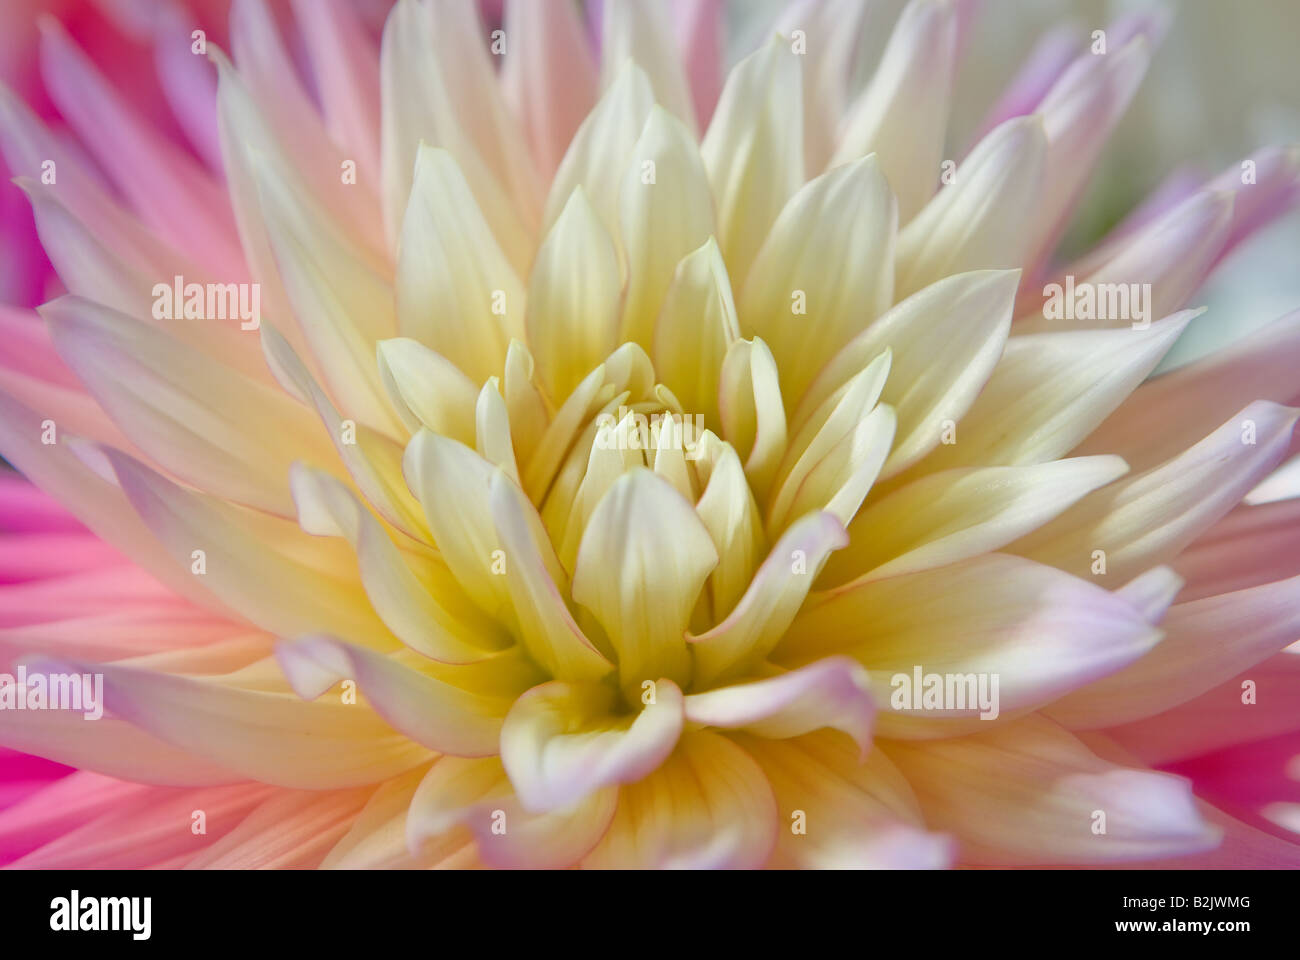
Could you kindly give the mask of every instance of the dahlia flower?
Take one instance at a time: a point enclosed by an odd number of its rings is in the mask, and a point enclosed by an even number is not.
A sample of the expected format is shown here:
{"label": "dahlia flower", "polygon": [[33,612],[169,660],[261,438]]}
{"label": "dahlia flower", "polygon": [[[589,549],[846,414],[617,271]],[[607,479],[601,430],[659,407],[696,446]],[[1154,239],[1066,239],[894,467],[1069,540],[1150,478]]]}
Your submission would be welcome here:
{"label": "dahlia flower", "polygon": [[[499,24],[469,0],[400,0],[372,33],[362,4],[234,2],[227,52],[175,11],[153,37],[174,124],[153,124],[52,18],[40,25],[45,88],[73,137],[57,134],[9,91],[0,98],[0,143],[65,291],[33,311],[7,307],[0,384],[0,451],[18,470],[0,485],[5,757],[0,853],[17,867],[911,867],[1149,863],[1245,865],[1300,862],[1276,811],[1297,751],[1300,603],[1295,487],[1243,504],[1292,450],[1300,312],[1282,318],[1223,354],[1148,380],[1196,311],[1185,309],[1214,265],[1297,193],[1297,150],[1266,148],[1212,179],[1161,192],[1073,262],[1053,256],[1094,164],[1140,81],[1166,24],[1160,15],[1134,15],[1064,48],[1055,34],[1002,98],[964,157],[945,138],[970,4],[912,0],[863,91],[849,91],[863,2],[795,2],[731,71],[722,71],[718,2],[506,3]],[[59,675],[102,683],[101,716],[65,709],[51,709]],[[1069,309],[1044,309],[1054,287]]]}

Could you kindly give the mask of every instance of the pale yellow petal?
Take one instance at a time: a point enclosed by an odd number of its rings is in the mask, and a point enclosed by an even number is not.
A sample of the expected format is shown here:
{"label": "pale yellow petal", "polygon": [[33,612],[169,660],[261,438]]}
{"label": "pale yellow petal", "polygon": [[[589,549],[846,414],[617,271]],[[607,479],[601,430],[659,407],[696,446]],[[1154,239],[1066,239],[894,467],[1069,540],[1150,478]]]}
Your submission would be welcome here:
{"label": "pale yellow petal", "polygon": [[676,751],[650,777],[619,789],[618,811],[606,834],[582,865],[600,869],[661,868],[755,868],[764,865],[784,824],[778,824],[776,803],[762,770],[750,755],[727,738],[705,731],[684,733]]}
{"label": "pale yellow petal", "polygon": [[778,37],[739,63],[729,75],[700,150],[718,207],[719,245],[738,286],[742,286],[758,251],[785,204],[804,183],[801,81],[800,61],[787,44]]}
{"label": "pale yellow petal", "polygon": [[574,191],[539,249],[529,283],[529,302],[526,317],[527,340],[543,386],[553,402],[559,403],[569,396],[588,373],[619,344],[618,329],[622,290],[616,248],[582,187]]}
{"label": "pale yellow petal", "polygon": [[871,82],[850,110],[840,144],[831,161],[832,168],[875,152],[879,157],[882,170],[898,200],[898,221],[906,224],[931,196],[939,177],[956,54],[957,19],[953,5],[943,0],[914,0],[902,12]]}
{"label": "pale yellow petal", "polygon": [[738,304],[743,334],[763,338],[776,358],[783,395],[791,411],[823,365],[893,302],[894,242],[897,220],[896,204],[874,155],[842,166],[808,183],[788,201],[755,259]]}
{"label": "pale yellow petal", "polygon": [[706,424],[719,426],[718,393],[724,359],[731,344],[740,338],[736,309],[726,267],[716,240],[710,237],[703,245],[683,258],[677,266],[655,326],[652,355],[658,376],[671,385],[687,414],[704,416]]}
{"label": "pale yellow petal", "polygon": [[618,655],[620,683],[633,701],[641,696],[642,684],[665,677],[682,686],[690,681],[691,661],[684,634],[704,582],[719,560],[713,543],[690,503],[661,478],[641,467],[620,477],[600,501],[592,515],[579,550],[573,585],[573,598],[593,613],[605,630]]}
{"label": "pale yellow petal", "polygon": [[658,104],[652,109],[632,153],[620,186],[620,228],[627,260],[628,284],[621,325],[621,341],[639,343],[648,350],[653,349],[654,327],[679,262],[702,244],[714,233],[713,197],[693,134],[675,117]]}
{"label": "pale yellow petal", "polygon": [[825,573],[825,584],[834,585],[858,578],[876,579],[937,567],[996,550],[1050,521],[1088,493],[1121,477],[1129,469],[1120,457],[1096,456],[1018,467],[959,468],[925,476],[869,506],[855,517],[849,527],[850,545],[832,558]]}
{"label": "pale yellow petal", "polygon": [[412,435],[423,427],[465,443],[473,442],[475,435],[476,390],[473,382],[450,360],[414,339],[403,337],[381,341],[376,348],[381,379],[389,400]]}
{"label": "pale yellow petal", "polygon": [[413,156],[414,178],[401,227],[395,286],[397,324],[402,335],[416,339],[454,363],[479,387],[489,376],[501,374],[510,337],[522,333],[525,308],[523,287],[514,268],[494,238],[459,165],[451,153],[422,144]]}
{"label": "pale yellow petal", "polygon": [[1035,115],[1006,121],[981,140],[936,195],[898,235],[896,297],[903,298],[949,275],[982,269],[1012,269],[1022,265],[1029,250],[1028,225],[1032,222],[1041,190],[1047,143],[1041,120]]}
{"label": "pale yellow petal", "polygon": [[656,101],[672,112],[694,133],[696,125],[693,103],[681,56],[677,49],[667,6],[652,0],[607,0],[603,7],[602,64],[602,84],[607,87],[611,84],[624,63],[630,59],[644,70],[650,81]]}
{"label": "pale yellow petal", "polygon": [[719,386],[718,403],[724,438],[734,447],[742,460],[752,488],[757,496],[763,497],[787,448],[787,426],[777,367],[771,351],[761,337],[732,341],[724,359]]}

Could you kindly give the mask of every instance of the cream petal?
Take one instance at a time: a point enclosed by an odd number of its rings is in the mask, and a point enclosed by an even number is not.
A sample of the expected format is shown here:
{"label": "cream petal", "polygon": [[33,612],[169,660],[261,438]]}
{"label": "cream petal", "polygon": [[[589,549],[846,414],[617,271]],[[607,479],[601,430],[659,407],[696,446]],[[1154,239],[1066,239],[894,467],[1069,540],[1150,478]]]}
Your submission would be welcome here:
{"label": "cream petal", "polygon": [[507,105],[496,70],[500,59],[483,23],[481,5],[473,0],[425,0],[432,31],[424,35],[430,43],[426,55],[439,70],[458,123],[484,164],[509,197],[517,214],[530,231],[536,231],[543,191],[527,147],[527,138]]}
{"label": "cream petal", "polygon": [[[243,84],[284,147],[285,153],[300,182],[345,225],[349,236],[357,239],[374,256],[383,256],[385,246],[382,219],[376,206],[379,165],[358,168],[356,182],[339,191],[344,154],[328,134],[315,99],[300,82],[294,56],[282,41],[274,12],[267,0],[234,0],[231,6],[229,27],[233,56]],[[367,58],[373,70],[377,66],[373,52],[367,51]],[[371,144],[378,146],[378,126],[373,129]],[[341,75],[341,65],[331,62],[330,69]],[[376,74],[374,107],[379,106]]]}
{"label": "cream petal", "polygon": [[[433,659],[452,664],[482,661],[508,644],[508,636],[474,609],[454,586],[446,585],[438,591],[431,580],[426,586],[377,521],[340,482],[322,472],[296,465],[291,480],[302,529],[317,536],[344,536],[356,552],[361,581],[376,613],[405,645]],[[433,560],[425,560],[425,569],[433,565]]]}
{"label": "cream petal", "polygon": [[[679,414],[670,412],[650,421],[650,441],[647,456],[648,464],[656,474],[665,478],[688,502],[695,503],[699,496],[693,473],[688,464],[688,456],[694,457],[693,447],[696,443],[694,425]],[[673,399],[673,407],[678,403]]]}
{"label": "cream petal", "polygon": [[830,164],[833,168],[873,152],[879,156],[881,168],[898,200],[898,223],[907,223],[930,197],[939,177],[956,53],[956,17],[952,4],[935,0],[914,0],[903,11],[885,49],[874,77],[848,113],[842,137]]}
{"label": "cream petal", "polygon": [[[637,446],[633,448],[633,435],[630,429],[636,409],[627,410],[625,395],[616,395],[595,410],[572,443],[572,448],[565,458],[550,490],[546,492],[542,510],[543,521],[552,538],[563,566],[568,571],[573,570],[577,548],[591,511],[609,485],[623,472],[623,463],[628,467],[646,465],[645,454],[640,448],[639,431],[635,434]],[[619,435],[627,436],[620,451]],[[595,466],[594,474],[587,468]]]}
{"label": "cream petal", "polygon": [[717,623],[738,604],[767,549],[767,544],[758,507],[734,448],[706,432],[703,446],[717,449],[706,467],[702,468],[703,457],[696,461],[697,474],[704,489],[696,505],[696,511],[713,540],[720,562],[711,575],[707,587],[711,611],[710,623]]}
{"label": "cream petal", "polygon": [[[280,635],[332,630],[350,639],[373,640],[390,636],[358,586],[319,562],[333,555],[303,534],[296,542],[287,538],[279,544],[268,542],[256,516],[210,497],[182,489],[130,458],[113,450],[103,451],[132,507],[171,555],[174,568],[194,572],[202,562],[201,584],[232,609],[266,631]],[[276,530],[281,537],[292,531]]]}
{"label": "cream petal", "polygon": [[490,376],[502,373],[509,337],[521,335],[525,310],[524,288],[475,201],[471,187],[452,153],[421,144],[415,153],[413,182],[401,227],[395,286],[397,325],[403,335],[418,340],[457,365],[478,387]]}
{"label": "cream petal", "polygon": [[548,230],[555,223],[575,190],[582,187],[599,218],[616,242],[620,243],[618,208],[619,184],[634,146],[640,136],[655,100],[650,81],[643,70],[633,62],[624,62],[594,108],[577,130],[553,179],[545,210],[544,223]]}
{"label": "cream petal", "polygon": [[725,28],[725,0],[673,0],[672,16],[676,39],[681,52],[691,90],[694,108],[701,123],[706,123],[714,110],[722,83],[724,55],[722,34]]}
{"label": "cream petal", "polygon": [[530,462],[550,422],[551,412],[537,379],[534,359],[524,343],[515,338],[508,347],[504,383],[504,392],[515,450],[519,465],[524,468]]}
{"label": "cream petal", "polygon": [[932,200],[898,233],[896,296],[901,299],[952,274],[984,269],[1009,269],[1021,266],[1028,251],[1027,227],[1032,222],[1041,193],[1047,143],[1041,120],[1036,116],[1011,119],[988,134],[953,172],[951,183],[946,183]]}
{"label": "cream petal", "polygon": [[867,506],[849,525],[850,545],[829,561],[823,580],[831,586],[857,579],[879,579],[942,566],[999,549],[1051,520],[1088,493],[1121,477],[1129,469],[1120,457],[1096,456],[1018,467],[966,467],[928,475]]}
{"label": "cream petal", "polygon": [[436,864],[437,858],[419,861],[409,855],[406,842],[406,823],[409,806],[417,787],[430,768],[422,766],[381,785],[375,790],[347,832],[329,852],[320,864],[320,869],[406,869],[416,867],[430,867]]}
{"label": "cream petal", "polygon": [[711,237],[702,246],[681,259],[670,284],[655,327],[652,353],[656,371],[665,383],[669,383],[688,415],[702,415],[706,424],[720,425],[718,394],[724,360],[731,344],[740,339],[736,309],[725,264],[716,240]]}
{"label": "cream petal", "polygon": [[[825,378],[820,378],[804,399],[792,422],[794,431],[783,462],[783,472],[788,470],[832,424],[832,417],[839,421],[841,429],[860,420],[877,405],[891,371],[893,359],[891,348],[886,347],[854,369],[847,371],[851,357],[844,351],[827,367]],[[830,393],[817,387],[838,379],[839,369],[846,369],[847,376]],[[815,395],[820,398],[815,408],[807,404]]]}
{"label": "cream petal", "polygon": [[767,524],[769,535],[784,529],[793,519],[813,510],[827,510],[846,526],[857,512],[890,453],[897,427],[895,410],[888,405],[878,404],[868,413],[861,404],[862,390],[869,389],[872,370],[867,368],[859,379],[851,382],[843,398],[797,459],[793,459],[793,449],[786,459],[790,466],[778,472],[777,493],[769,506]]}
{"label": "cream petal", "polygon": [[[771,740],[739,735],[736,739],[759,763],[775,794],[781,825],[771,866],[780,868],[849,869],[935,869],[950,866],[954,851],[950,838],[926,832],[915,797],[905,778],[880,750],[873,750],[864,761],[848,739],[826,731],[790,740]],[[794,825],[803,824],[803,832],[795,832]]]}
{"label": "cream petal", "polygon": [[742,286],[756,255],[785,204],[804,183],[802,78],[799,59],[779,37],[774,37],[768,44],[739,63],[730,72],[700,150],[717,205],[719,246],[738,287]]}
{"label": "cream petal", "polygon": [[[988,865],[1107,864],[1200,852],[1216,846],[1221,833],[1201,819],[1187,780],[1165,774],[1119,767],[1097,757],[1066,731],[1046,719],[1030,717],[986,733],[919,744],[888,743],[883,749],[914,786],[928,825],[950,832],[959,842],[962,863]],[[1105,814],[1105,834],[1094,832],[1098,810]]]}
{"label": "cream petal", "polygon": [[517,486],[520,480],[511,437],[508,411],[500,389],[499,378],[491,377],[484,385],[479,394],[476,406],[476,449],[480,456],[504,472]]}
{"label": "cream petal", "polygon": [[836,146],[841,119],[847,112],[848,85],[854,74],[854,59],[859,50],[869,3],[859,0],[805,0],[788,6],[777,22],[775,32],[792,40],[795,29],[802,31],[805,50],[802,61],[807,71],[802,86],[804,128],[802,140],[805,167],[812,172],[825,169]]}
{"label": "cream petal", "polygon": [[658,868],[756,868],[766,863],[780,832],[775,799],[761,767],[741,748],[721,735],[697,731],[684,733],[675,752],[654,773],[639,782],[620,787],[617,812],[604,837],[582,864],[599,869]]}
{"label": "cream petal", "polygon": [[575,189],[538,251],[529,283],[526,320],[527,342],[537,365],[538,375],[548,395],[558,403],[571,394],[584,377],[619,344],[618,328],[622,291],[616,248],[582,188]]}
{"label": "cream petal", "polygon": [[705,580],[719,560],[712,540],[690,504],[664,480],[643,467],[622,475],[602,498],[591,517],[579,549],[572,590],[574,600],[589,609],[607,633],[618,656],[620,684],[633,701],[640,695],[643,682],[665,677],[683,686],[690,680],[691,660],[684,635]]}
{"label": "cream petal", "polygon": [[1202,441],[1166,463],[1091,494],[1049,524],[1009,546],[1010,551],[1086,576],[1098,561],[1094,551],[1105,551],[1105,575],[1122,580],[1170,559],[1237,504],[1279,461],[1287,449],[1300,410],[1263,402],[1250,405]]}
{"label": "cream petal", "polygon": [[278,392],[200,354],[165,333],[93,302],[66,296],[40,308],[61,355],[118,424],[161,466],[188,482],[222,497],[285,516],[293,514],[285,483],[289,463],[296,458],[334,459],[300,407]]}
{"label": "cream petal", "polygon": [[744,334],[763,338],[777,359],[783,396],[792,410],[822,366],[893,302],[894,240],[897,221],[896,204],[875,157],[871,156],[843,165],[809,182],[788,201],[755,259],[738,304]]}
{"label": "cream petal", "polygon": [[546,428],[537,446],[536,454],[530,459],[523,475],[524,487],[535,503],[545,500],[568,451],[582,431],[590,426],[590,418],[621,395],[616,383],[610,383],[610,364],[608,360],[590,372],[563,402]]}
{"label": "cream petal", "polygon": [[[966,465],[1016,465],[1049,461],[1065,455],[1132,392],[1172,346],[1195,313],[1188,311],[1160,320],[1145,330],[1090,330],[1008,337],[1002,359],[956,429],[956,442],[936,447],[920,468],[926,472]],[[1005,428],[1010,422],[1018,426],[1013,432]]]}
{"label": "cream petal", "polygon": [[740,601],[721,624],[701,635],[688,637],[695,663],[696,688],[740,676],[764,659],[780,640],[795,617],[828,555],[848,543],[842,522],[828,512],[808,514],[794,523],[774,546]]}
{"label": "cream petal", "polygon": [[881,394],[885,402],[896,405],[911,435],[905,449],[908,460],[935,446],[941,438],[943,419],[957,420],[963,414],[997,362],[1006,339],[1019,272],[987,270],[946,277],[897,304],[848,343],[823,368],[799,404],[792,420],[797,430],[843,386],[883,352],[890,350],[889,377]]}
{"label": "cream petal", "polygon": [[[1007,290],[1018,278],[1018,273],[992,273],[973,278],[962,300],[971,307],[971,314],[933,323],[916,322],[906,311],[891,312],[863,338],[890,345],[893,352],[892,375],[882,392],[882,402],[894,405],[900,419],[899,437],[882,472],[885,477],[896,475],[942,443],[947,426],[962,419],[997,368],[1007,339],[1009,316],[1003,312]],[[965,321],[954,325],[950,319]]]}
{"label": "cream petal", "polygon": [[508,616],[511,604],[507,578],[492,572],[501,548],[492,518],[490,491],[495,468],[472,450],[457,441],[423,430],[408,443],[403,463],[408,484],[422,505],[436,545],[452,574],[465,592],[483,612],[497,619]]}
{"label": "cream petal", "polygon": [[787,443],[787,425],[776,363],[768,346],[760,337],[749,340],[735,340],[728,346],[719,381],[718,404],[724,439],[734,447],[744,463],[745,471],[756,497],[764,497],[785,452]]}
{"label": "cream petal", "polygon": [[422,427],[467,444],[472,443],[476,435],[476,387],[455,363],[414,339],[404,337],[380,341],[377,347],[378,363],[382,382],[389,400],[412,435]]}
{"label": "cream petal", "polygon": [[299,400],[315,408],[333,443],[335,451],[358,488],[384,519],[417,542],[428,542],[428,534],[418,504],[402,478],[402,448],[391,438],[351,419],[344,419],[286,340],[271,324],[263,324],[261,334],[264,355],[278,382]]}
{"label": "cream petal", "polygon": [[504,718],[514,702],[510,695],[492,695],[464,689],[449,681],[456,674],[450,673],[445,680],[423,669],[417,658],[388,656],[323,634],[278,643],[275,656],[294,690],[306,700],[319,700],[342,680],[353,681],[373,709],[394,729],[436,752],[468,757],[496,755]]}
{"label": "cream petal", "polygon": [[597,791],[567,810],[536,814],[527,813],[519,804],[499,758],[467,759],[444,756],[435,763],[416,791],[407,819],[407,843],[416,854],[433,846],[445,848],[461,831],[468,830],[477,844],[479,856],[489,865],[510,869],[555,869],[569,866],[590,852],[605,832],[615,814],[618,792],[615,786]]}
{"label": "cream petal", "polygon": [[291,180],[283,177],[264,160],[255,156],[252,167],[266,229],[283,285],[295,316],[329,390],[349,415],[381,432],[397,437],[400,425],[385,401],[374,359],[375,341],[396,334],[392,289],[388,281],[348,250],[344,237],[298,194]]}
{"label": "cream petal", "polygon": [[[413,182],[413,172],[421,142],[446,150],[464,173],[479,208],[509,262],[517,269],[526,267],[532,249],[531,229],[523,214],[528,208],[512,202],[508,187],[493,172],[494,155],[485,156],[473,134],[492,136],[498,116],[493,108],[481,117],[474,117],[476,93],[493,101],[494,79],[478,85],[471,77],[485,66],[477,59],[487,55],[478,36],[465,43],[466,23],[465,4],[444,4],[438,12],[445,20],[449,42],[439,42],[432,6],[412,0],[399,0],[385,21],[380,56],[382,116],[381,123],[382,194],[384,217],[390,248],[396,249]],[[513,158],[501,157],[502,162],[516,163],[527,158],[522,143]],[[449,65],[458,59],[465,72],[453,71]]]}
{"label": "cream petal", "polygon": [[652,86],[655,100],[674,114],[693,132],[697,129],[692,97],[681,58],[676,47],[667,5],[643,0],[605,0],[603,9],[602,54],[602,85],[607,87],[613,82],[623,64],[630,59],[645,71]]}
{"label": "cream petal", "polygon": [[621,232],[627,259],[628,283],[621,325],[621,340],[653,349],[654,327],[679,262],[714,234],[713,197],[693,134],[667,110],[657,104],[652,110],[634,147],[620,185],[619,204]]}
{"label": "cream petal", "polygon": [[762,738],[781,739],[797,737],[824,728],[840,729],[853,739],[864,755],[870,749],[873,720],[876,710],[867,673],[859,664],[847,657],[831,657],[792,671],[764,679],[736,684],[689,696],[684,699],[685,718],[691,722],[724,729],[741,729]]}
{"label": "cream petal", "polygon": [[[869,670],[879,708],[878,736],[908,738],[954,736],[980,729],[991,721],[1037,707],[1123,667],[1149,651],[1160,636],[1129,600],[1052,568],[1002,554],[989,554],[936,570],[856,583],[813,597],[800,612],[773,656],[782,665],[808,664],[831,652],[850,653]],[[922,689],[908,689],[918,673],[962,677],[963,706],[920,707]]]}
{"label": "cream petal", "polygon": [[1172,605],[1161,624],[1166,637],[1151,653],[1123,671],[1079,691],[1050,707],[1047,713],[1071,729],[1091,729],[1126,723],[1152,716],[1208,692],[1220,680],[1255,666],[1293,642],[1300,627],[1300,576],[1233,593]]}
{"label": "cream petal", "polygon": [[280,318],[287,337],[297,352],[309,357],[304,333],[297,322],[287,321],[293,315],[268,233],[254,169],[255,160],[260,157],[266,162],[275,157],[282,169],[293,169],[284,158],[284,147],[272,136],[271,128],[235,68],[216,48],[209,50],[209,58],[215,62],[218,70],[217,117],[222,169],[225,175],[230,203],[234,211],[244,257],[253,280],[259,284],[264,317]]}
{"label": "cream petal", "polygon": [[503,552],[504,576],[523,641],[533,658],[553,676],[561,680],[592,680],[607,674],[613,667],[585,636],[574,620],[564,600],[567,582],[547,538],[537,533],[540,523],[532,507],[517,486],[498,471],[492,477],[490,499],[491,517]]}
{"label": "cream petal", "polygon": [[395,733],[365,706],[337,701],[305,702],[292,693],[235,688],[217,679],[198,679],[118,666],[29,659],[29,669],[45,672],[102,673],[105,709],[154,736],[244,776],[280,786],[318,790],[370,784],[399,774],[428,759],[428,750]]}
{"label": "cream petal", "polygon": [[[89,724],[81,713],[66,711],[22,711],[0,710],[0,744],[10,749],[52,760],[78,769],[134,782],[167,786],[191,786],[235,783],[247,779],[243,774],[151,734],[116,717],[105,716]],[[83,773],[73,773],[69,777],[80,777]]]}
{"label": "cream petal", "polygon": [[114,446],[141,458],[145,456],[121,431],[92,396],[77,387],[68,387],[24,374],[19,370],[0,365],[0,390],[10,401],[23,405],[27,410],[41,410],[37,437],[52,424],[67,437],[74,437]]}
{"label": "cream petal", "polygon": [[637,424],[634,413],[629,413],[614,425],[603,417],[598,418],[595,433],[586,462],[586,469],[572,501],[560,543],[559,557],[566,570],[574,570],[582,537],[599,502],[618,479],[631,468],[647,466],[645,446],[649,440]]}
{"label": "cream petal", "polygon": [[511,708],[501,735],[501,759],[523,809],[537,813],[567,809],[606,785],[637,782],[657,769],[673,750],[683,729],[683,696],[675,684],[663,678],[656,685],[656,698],[634,715],[614,713],[618,694],[606,684],[547,683],[528,691]]}

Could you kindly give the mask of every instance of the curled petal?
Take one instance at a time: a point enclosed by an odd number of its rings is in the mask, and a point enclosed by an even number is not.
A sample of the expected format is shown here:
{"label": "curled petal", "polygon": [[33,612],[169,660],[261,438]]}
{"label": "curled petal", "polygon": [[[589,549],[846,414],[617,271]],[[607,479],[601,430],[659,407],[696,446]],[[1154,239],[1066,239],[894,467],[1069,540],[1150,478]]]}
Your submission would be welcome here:
{"label": "curled petal", "polygon": [[662,678],[654,683],[655,699],[633,715],[614,713],[616,693],[607,685],[550,683],[531,689],[512,706],[501,733],[501,759],[522,806],[533,813],[565,809],[605,786],[638,781],[659,767],[674,748],[683,729],[683,698],[678,686]]}

